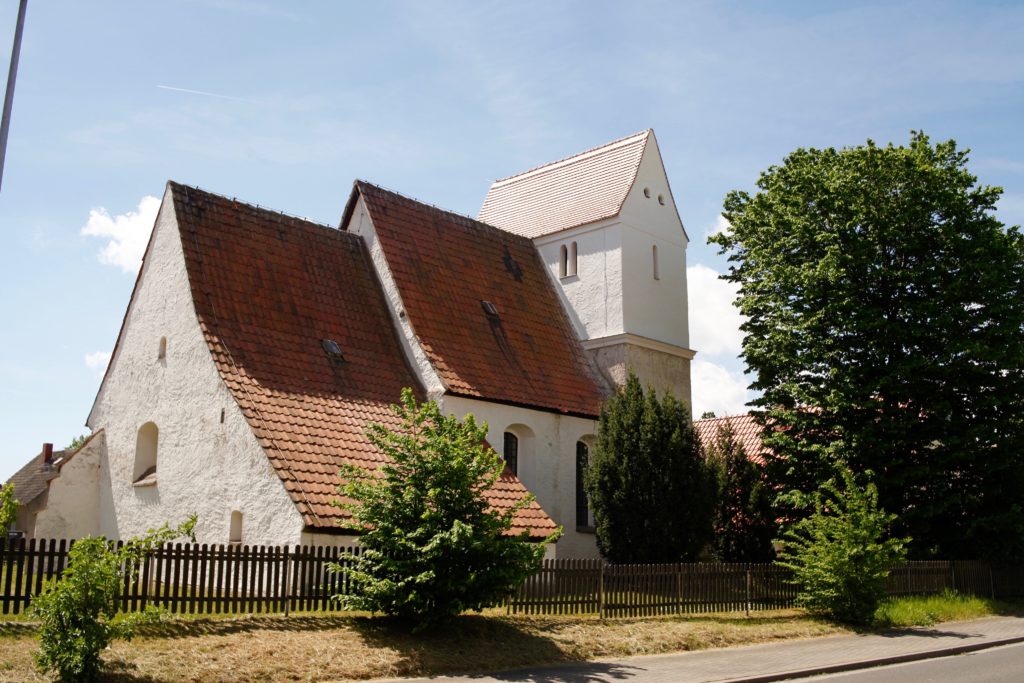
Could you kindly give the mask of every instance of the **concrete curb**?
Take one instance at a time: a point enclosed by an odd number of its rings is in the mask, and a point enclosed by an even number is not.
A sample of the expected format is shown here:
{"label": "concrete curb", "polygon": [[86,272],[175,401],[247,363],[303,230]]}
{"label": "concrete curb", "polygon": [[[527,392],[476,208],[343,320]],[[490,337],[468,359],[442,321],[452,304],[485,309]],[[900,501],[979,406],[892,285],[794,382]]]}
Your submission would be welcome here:
{"label": "concrete curb", "polygon": [[1014,637],[950,647],[866,660],[862,660],[789,671],[772,673],[742,678],[724,679],[720,683],[768,683],[865,669],[957,655],[1024,642],[1024,635]]}

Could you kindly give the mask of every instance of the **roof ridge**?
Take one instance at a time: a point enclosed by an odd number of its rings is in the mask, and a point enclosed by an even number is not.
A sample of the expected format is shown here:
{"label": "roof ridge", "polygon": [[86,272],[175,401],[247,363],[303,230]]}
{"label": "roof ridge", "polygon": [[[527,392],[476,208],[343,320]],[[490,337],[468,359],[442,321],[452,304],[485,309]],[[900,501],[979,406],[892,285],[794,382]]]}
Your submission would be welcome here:
{"label": "roof ridge", "polygon": [[190,185],[171,180],[167,184],[186,190],[193,190],[214,197],[232,202],[260,212],[277,215],[293,220],[331,229],[336,231],[335,227],[331,225],[309,217],[292,214],[282,210],[275,209],[252,202],[240,199],[235,196],[230,196],[203,188],[197,185]]}
{"label": "roof ridge", "polygon": [[729,420],[737,418],[752,417],[752,413],[748,412],[746,413],[742,413],[730,415],[717,416],[706,418],[701,418],[693,422],[707,422],[719,420]]}
{"label": "roof ridge", "polygon": [[417,204],[440,212],[447,215],[469,222],[472,226],[482,226],[488,229],[495,230],[510,237],[532,243],[530,239],[518,234],[504,229],[471,216],[427,202],[372,182],[361,179],[357,179],[354,183],[358,186],[362,185],[392,195],[403,200]]}
{"label": "roof ridge", "polygon": [[623,146],[637,138],[650,135],[653,129],[649,129],[631,134],[618,139],[557,160],[540,165],[519,173],[495,180],[492,184],[491,188],[507,185],[519,180],[538,175],[590,157],[616,149]]}

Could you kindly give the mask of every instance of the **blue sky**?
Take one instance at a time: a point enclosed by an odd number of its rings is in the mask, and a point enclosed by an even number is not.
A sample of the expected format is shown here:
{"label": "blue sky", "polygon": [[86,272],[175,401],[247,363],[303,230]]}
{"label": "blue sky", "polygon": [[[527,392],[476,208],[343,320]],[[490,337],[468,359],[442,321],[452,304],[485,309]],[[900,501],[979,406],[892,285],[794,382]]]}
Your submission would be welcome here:
{"label": "blue sky", "polygon": [[[922,129],[936,139],[954,138],[973,150],[971,168],[984,182],[1006,188],[999,216],[1009,224],[1024,223],[1024,4],[1008,2],[743,3],[733,2],[482,2],[279,3],[238,0],[92,3],[30,0],[0,207],[0,248],[3,253],[0,342],[0,481],[51,440],[60,448],[81,432],[135,280],[132,259],[147,235],[151,196],[159,197],[168,178],[328,223],[337,223],[353,179],[360,177],[455,211],[475,216],[490,181],[649,127],[655,128],[681,215],[690,235],[692,345],[700,352],[695,367],[695,405],[725,412],[743,404],[743,379],[728,288],[713,277],[725,264],[703,241],[716,226],[722,198],[730,188],[752,188],[759,172],[797,147],[856,145],[866,140],[906,142],[910,129]],[[0,68],[5,67],[17,10],[17,0],[0,0]]]}

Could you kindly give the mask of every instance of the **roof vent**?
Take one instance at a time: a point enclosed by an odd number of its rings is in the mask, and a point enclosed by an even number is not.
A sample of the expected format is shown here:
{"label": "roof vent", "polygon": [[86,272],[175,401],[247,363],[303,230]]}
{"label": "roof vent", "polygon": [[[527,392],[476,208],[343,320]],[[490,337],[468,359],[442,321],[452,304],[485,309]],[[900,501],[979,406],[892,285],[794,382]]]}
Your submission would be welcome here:
{"label": "roof vent", "polygon": [[485,300],[481,300],[481,304],[484,311],[486,315],[490,318],[494,319],[498,319],[499,317],[498,311],[496,307],[492,302]]}
{"label": "roof vent", "polygon": [[327,355],[334,363],[338,364],[346,362],[339,345],[335,340],[329,339],[322,339],[321,342],[322,347]]}

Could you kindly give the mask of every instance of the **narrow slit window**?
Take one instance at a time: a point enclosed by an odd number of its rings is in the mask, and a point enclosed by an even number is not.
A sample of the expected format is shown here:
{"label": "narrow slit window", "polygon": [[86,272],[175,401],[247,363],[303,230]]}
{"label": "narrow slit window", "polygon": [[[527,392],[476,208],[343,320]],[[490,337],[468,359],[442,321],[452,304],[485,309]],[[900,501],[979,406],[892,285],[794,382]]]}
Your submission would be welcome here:
{"label": "narrow slit window", "polygon": [[567,277],[568,273],[568,247],[564,244],[560,246],[559,276],[561,278]]}
{"label": "narrow slit window", "polygon": [[518,458],[519,440],[517,436],[510,432],[504,432],[504,443],[503,458],[507,466],[514,474],[518,474]]}
{"label": "narrow slit window", "polygon": [[167,337],[161,337],[159,342],[158,349],[158,360],[165,360],[167,352]]}
{"label": "narrow slit window", "polygon": [[147,422],[138,429],[132,482],[137,486],[151,486],[157,483],[157,458],[159,433],[158,427],[152,422]]}
{"label": "narrow slit window", "polygon": [[589,458],[589,449],[586,443],[582,441],[578,441],[576,445],[576,526],[579,528],[587,528],[591,526],[590,517],[589,504],[584,484],[584,478]]}
{"label": "narrow slit window", "polygon": [[660,280],[659,264],[658,253],[658,249],[657,245],[652,245],[652,257],[653,275],[653,279]]}
{"label": "narrow slit window", "polygon": [[577,244],[575,241],[570,244],[568,251],[567,271],[566,272],[567,276],[576,276],[578,272],[577,248]]}
{"label": "narrow slit window", "polygon": [[240,545],[242,541],[243,519],[243,514],[239,511],[232,511],[230,517],[229,540],[229,544]]}

